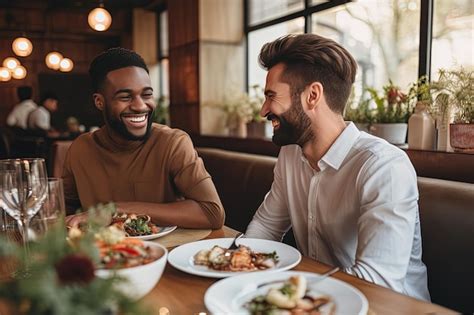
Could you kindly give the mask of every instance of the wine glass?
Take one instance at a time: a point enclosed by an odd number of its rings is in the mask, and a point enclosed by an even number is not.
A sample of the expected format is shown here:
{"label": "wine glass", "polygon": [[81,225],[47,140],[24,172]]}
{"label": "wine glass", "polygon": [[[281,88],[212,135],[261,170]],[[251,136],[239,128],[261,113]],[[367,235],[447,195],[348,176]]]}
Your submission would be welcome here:
{"label": "wine glass", "polygon": [[31,229],[29,233],[30,238],[34,240],[46,234],[48,230],[60,220],[64,220],[65,216],[65,204],[63,184],[62,178],[48,178],[48,189],[47,196],[41,208],[31,221]]}
{"label": "wine glass", "polygon": [[14,159],[0,160],[0,206],[12,217],[16,220],[20,231],[21,230],[26,259],[28,256],[28,232],[30,220],[38,211],[41,207],[47,195],[48,188],[47,173],[46,174],[45,160],[41,158],[30,158],[26,159]]}

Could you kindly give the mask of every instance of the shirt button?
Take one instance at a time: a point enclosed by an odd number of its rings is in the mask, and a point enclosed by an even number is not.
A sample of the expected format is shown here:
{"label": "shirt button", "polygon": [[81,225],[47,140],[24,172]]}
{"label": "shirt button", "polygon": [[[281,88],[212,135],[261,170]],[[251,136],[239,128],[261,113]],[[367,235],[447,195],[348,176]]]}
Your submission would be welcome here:
{"label": "shirt button", "polygon": [[313,220],[313,216],[311,215],[309,215],[309,219],[312,220]]}

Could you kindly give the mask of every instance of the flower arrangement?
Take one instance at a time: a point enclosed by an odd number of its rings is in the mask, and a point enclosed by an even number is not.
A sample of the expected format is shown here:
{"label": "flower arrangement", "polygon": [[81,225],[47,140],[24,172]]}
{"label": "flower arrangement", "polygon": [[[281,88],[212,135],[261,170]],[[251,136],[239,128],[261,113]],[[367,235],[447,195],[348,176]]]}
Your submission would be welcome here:
{"label": "flower arrangement", "polygon": [[258,85],[253,85],[251,88],[250,94],[235,91],[225,98],[222,104],[222,108],[227,114],[227,125],[230,127],[234,127],[241,122],[248,123],[252,121],[260,122],[264,119],[259,115],[260,109],[263,103],[262,88]]}
{"label": "flower arrangement", "polygon": [[[115,289],[115,284],[124,280],[115,276],[107,279],[95,277],[95,267],[99,258],[98,248],[94,244],[94,225],[99,225],[103,213],[110,213],[116,209],[113,203],[91,209],[92,213],[100,214],[95,221],[91,219],[89,223],[91,227],[81,238],[67,240],[67,231],[62,219],[39,242],[30,244],[30,261],[25,261],[22,248],[3,239],[0,240],[0,258],[4,261],[16,261],[16,274],[25,276],[14,276],[10,279],[0,283],[0,302],[14,308],[12,313],[42,315],[53,314],[143,314],[148,313],[134,302]],[[94,219],[94,214],[89,217]]]}
{"label": "flower arrangement", "polygon": [[167,125],[169,122],[169,99],[165,96],[160,96],[156,101],[156,106],[153,112],[152,119],[152,121],[160,124]]}

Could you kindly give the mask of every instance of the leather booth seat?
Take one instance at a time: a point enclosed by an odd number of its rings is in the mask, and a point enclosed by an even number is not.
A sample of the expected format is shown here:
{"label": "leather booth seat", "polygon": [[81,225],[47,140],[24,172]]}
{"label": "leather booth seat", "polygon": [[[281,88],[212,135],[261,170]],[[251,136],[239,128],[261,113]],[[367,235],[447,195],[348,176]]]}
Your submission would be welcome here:
{"label": "leather booth seat", "polygon": [[[423,260],[428,270],[429,291],[433,302],[466,313],[474,313],[474,184],[418,177],[418,185],[420,197],[419,202],[423,252]],[[226,211],[226,225],[241,231],[245,230],[253,215],[271,186],[276,158],[209,148],[198,148],[197,150],[204,162],[206,169],[211,175]]]}
{"label": "leather booth seat", "polygon": [[[428,178],[418,177],[418,185],[420,196],[419,203],[423,250],[423,260],[428,269],[428,277],[430,294],[433,302],[464,313],[474,313],[474,184]],[[264,197],[269,190],[273,180],[273,170],[277,158],[259,155],[235,152],[220,149],[206,148],[197,148],[199,156],[203,159],[206,169],[211,175],[226,211],[226,225],[238,230],[244,231]],[[65,141],[52,144],[50,172],[53,176],[60,176],[65,155],[71,142]]]}

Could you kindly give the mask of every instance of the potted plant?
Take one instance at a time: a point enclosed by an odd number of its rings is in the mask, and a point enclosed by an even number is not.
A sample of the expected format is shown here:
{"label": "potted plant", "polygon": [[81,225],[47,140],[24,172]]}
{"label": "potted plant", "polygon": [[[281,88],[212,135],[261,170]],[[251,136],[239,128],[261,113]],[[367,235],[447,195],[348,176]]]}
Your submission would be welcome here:
{"label": "potted plant", "polygon": [[432,89],[436,94],[434,107],[440,118],[441,123],[449,123],[451,119],[451,112],[454,116],[454,122],[449,125],[449,136],[450,144],[455,151],[470,152],[474,152],[474,71],[469,71],[461,68],[458,70],[449,70],[441,69],[439,72],[439,77],[438,81],[432,83]]}
{"label": "potted plant", "polygon": [[378,91],[372,88],[367,88],[371,100],[375,103],[376,107],[373,114],[373,123],[370,128],[371,133],[374,135],[384,139],[393,144],[400,145],[405,143],[407,131],[407,123],[411,112],[411,108],[409,96],[403,93],[400,88],[396,86],[391,82],[383,87],[383,94],[379,96]]}
{"label": "potted plant", "polygon": [[263,93],[263,89],[257,84],[252,86],[251,85],[251,90],[248,98],[249,104],[248,104],[252,109],[252,116],[251,120],[247,124],[247,136],[251,138],[264,138],[265,136],[266,119],[260,116],[261,107],[262,107],[264,100]]}
{"label": "potted plant", "polygon": [[371,111],[369,106],[370,102],[368,99],[363,99],[358,103],[355,102],[354,92],[352,91],[347,103],[344,113],[344,121],[352,121],[360,131],[369,132],[370,122],[371,124],[372,118]]}

